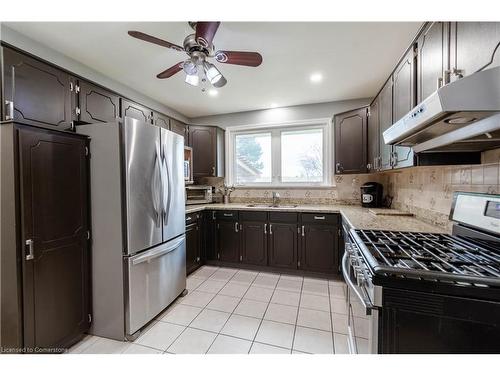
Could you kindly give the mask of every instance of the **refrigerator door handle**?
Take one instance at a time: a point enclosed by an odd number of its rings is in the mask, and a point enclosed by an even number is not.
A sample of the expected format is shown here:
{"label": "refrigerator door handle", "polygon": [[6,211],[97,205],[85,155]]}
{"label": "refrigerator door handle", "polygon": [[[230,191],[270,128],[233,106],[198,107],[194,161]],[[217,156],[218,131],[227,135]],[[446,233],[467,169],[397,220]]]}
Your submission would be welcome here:
{"label": "refrigerator door handle", "polygon": [[171,185],[170,176],[166,159],[165,160],[165,156],[162,160],[162,198],[163,196],[162,205],[163,225],[167,225],[168,221],[168,215],[170,208],[170,189]]}
{"label": "refrigerator door handle", "polygon": [[145,262],[164,255],[176,249],[186,240],[184,236],[174,241],[166,247],[161,247],[157,249],[150,251],[146,251],[146,253],[137,257],[132,259],[132,264],[135,265]]}
{"label": "refrigerator door handle", "polygon": [[155,223],[157,227],[161,226],[160,206],[161,202],[161,198],[159,190],[159,183],[161,187],[162,182],[161,169],[160,171],[161,165],[160,167],[161,159],[159,153],[159,146],[157,143],[156,148],[156,154],[152,180],[151,185],[153,205],[155,212]]}

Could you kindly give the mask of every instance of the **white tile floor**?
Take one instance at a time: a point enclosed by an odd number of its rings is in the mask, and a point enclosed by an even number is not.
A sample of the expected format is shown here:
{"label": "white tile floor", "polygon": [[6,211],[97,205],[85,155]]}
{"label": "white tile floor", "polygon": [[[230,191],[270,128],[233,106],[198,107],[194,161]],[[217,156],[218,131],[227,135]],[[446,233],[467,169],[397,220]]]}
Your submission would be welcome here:
{"label": "white tile floor", "polygon": [[204,266],[188,277],[187,283],[188,295],[179,299],[155,320],[135,342],[121,342],[94,336],[88,336],[70,349],[68,353],[87,353],[91,354],[108,353],[138,354],[185,353],[193,354],[212,353],[222,354],[237,353],[263,354],[300,353],[347,353],[347,321],[345,306],[345,284],[339,281],[275,274],[209,266]]}

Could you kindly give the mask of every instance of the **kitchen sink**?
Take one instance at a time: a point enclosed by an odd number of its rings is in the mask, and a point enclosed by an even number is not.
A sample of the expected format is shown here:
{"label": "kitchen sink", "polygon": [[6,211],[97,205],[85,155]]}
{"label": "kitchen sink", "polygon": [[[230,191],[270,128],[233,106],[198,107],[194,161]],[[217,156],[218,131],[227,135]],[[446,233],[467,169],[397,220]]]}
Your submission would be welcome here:
{"label": "kitchen sink", "polygon": [[284,208],[294,208],[298,206],[299,205],[284,205],[262,204],[249,204],[245,206],[251,208],[277,208],[275,209]]}

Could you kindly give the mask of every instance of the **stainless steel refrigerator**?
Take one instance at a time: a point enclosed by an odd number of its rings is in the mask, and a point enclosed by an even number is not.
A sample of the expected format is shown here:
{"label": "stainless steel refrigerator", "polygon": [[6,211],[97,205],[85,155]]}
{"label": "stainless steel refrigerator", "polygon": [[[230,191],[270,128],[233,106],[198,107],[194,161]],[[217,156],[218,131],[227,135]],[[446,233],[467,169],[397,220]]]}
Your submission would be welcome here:
{"label": "stainless steel refrigerator", "polygon": [[185,258],[185,197],[183,168],[184,138],[163,128],[126,117],[122,121],[78,126],[76,131],[90,136],[91,205],[92,273],[92,319],[91,334],[121,340],[137,336],[141,329],[180,295],[186,287]]}

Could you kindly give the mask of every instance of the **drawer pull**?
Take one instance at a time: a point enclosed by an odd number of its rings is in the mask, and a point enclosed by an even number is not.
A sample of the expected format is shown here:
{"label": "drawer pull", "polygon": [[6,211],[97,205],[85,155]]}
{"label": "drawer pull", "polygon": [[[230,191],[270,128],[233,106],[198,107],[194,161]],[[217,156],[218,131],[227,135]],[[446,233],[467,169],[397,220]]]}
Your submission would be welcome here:
{"label": "drawer pull", "polygon": [[231,213],[224,213],[223,216],[227,217],[231,217],[234,215]]}
{"label": "drawer pull", "polygon": [[325,216],[314,216],[314,219],[317,220],[325,220]]}
{"label": "drawer pull", "polygon": [[186,217],[186,221],[188,221],[192,220],[191,216],[187,216],[189,217]]}

